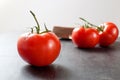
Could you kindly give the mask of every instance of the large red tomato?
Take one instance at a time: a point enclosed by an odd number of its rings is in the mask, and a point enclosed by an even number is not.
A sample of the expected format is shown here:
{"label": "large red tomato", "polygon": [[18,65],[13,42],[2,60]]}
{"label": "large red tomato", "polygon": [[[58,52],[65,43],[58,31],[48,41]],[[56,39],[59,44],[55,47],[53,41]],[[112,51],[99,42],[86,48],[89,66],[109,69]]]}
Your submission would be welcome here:
{"label": "large red tomato", "polygon": [[80,48],[92,48],[96,46],[97,43],[98,45],[99,39],[99,34],[97,30],[93,28],[92,28],[78,27],[80,28],[75,28],[72,33],[72,39],[73,43],[79,47]]}
{"label": "large red tomato", "polygon": [[36,18],[34,13],[31,11],[30,11],[34,18],[37,23],[37,26],[35,27],[36,31],[35,33],[33,28],[31,28],[31,33],[26,33],[20,36],[19,40],[18,38],[17,47],[19,55],[22,57],[23,61],[24,60],[30,64],[36,66],[46,66],[52,63],[58,56],[60,52],[61,46],[60,42],[58,38],[54,33],[49,31],[45,25],[45,27],[46,31],[40,32],[40,27],[38,22]]}
{"label": "large red tomato", "polygon": [[115,42],[115,41],[118,37],[119,31],[117,27],[114,23],[110,22],[107,22],[105,23],[100,26],[103,30],[104,31],[100,32],[100,38],[99,42],[100,46],[105,46],[103,47],[108,46]]}
{"label": "large red tomato", "polygon": [[24,34],[21,36],[20,37],[18,40],[17,46],[19,54],[22,58],[23,59],[30,64],[34,65],[35,66],[45,66],[51,64],[58,56],[60,52],[60,48],[61,48],[60,42],[59,40],[54,33],[50,32],[46,32],[48,33],[37,34],[29,33]]}

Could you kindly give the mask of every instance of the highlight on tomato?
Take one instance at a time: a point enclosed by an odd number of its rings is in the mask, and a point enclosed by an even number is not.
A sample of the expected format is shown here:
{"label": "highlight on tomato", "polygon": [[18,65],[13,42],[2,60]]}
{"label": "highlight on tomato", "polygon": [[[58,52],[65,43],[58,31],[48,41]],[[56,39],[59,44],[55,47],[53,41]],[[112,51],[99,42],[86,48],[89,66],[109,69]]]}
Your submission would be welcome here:
{"label": "highlight on tomato", "polygon": [[38,66],[38,67],[42,66],[46,66],[52,63],[56,60],[60,53],[61,48],[61,44],[58,37],[52,32],[51,31],[47,29],[46,25],[44,25],[45,29],[45,31],[41,31],[41,28],[35,15],[31,10],[30,12],[34,18],[37,24],[37,26],[36,26],[32,28],[31,27],[31,32],[29,33],[25,33],[20,36],[17,43],[17,49],[20,56],[23,60],[30,64],[34,66]]}

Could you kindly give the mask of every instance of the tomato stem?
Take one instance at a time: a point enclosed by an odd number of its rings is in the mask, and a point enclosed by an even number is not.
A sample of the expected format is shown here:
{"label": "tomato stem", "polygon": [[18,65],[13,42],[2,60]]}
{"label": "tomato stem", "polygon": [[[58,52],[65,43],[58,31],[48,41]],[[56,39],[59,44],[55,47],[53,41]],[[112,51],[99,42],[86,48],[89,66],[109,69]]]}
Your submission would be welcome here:
{"label": "tomato stem", "polygon": [[49,31],[47,28],[45,22],[44,25],[46,32],[50,32]]}
{"label": "tomato stem", "polygon": [[91,26],[97,27],[99,27],[89,22],[83,18],[80,17],[81,21],[82,20]]}
{"label": "tomato stem", "polygon": [[[37,34],[41,33],[40,32],[40,26],[38,21],[35,15],[31,10],[30,12],[35,20],[35,21],[37,24],[37,26],[35,26]],[[31,32],[33,33],[33,28],[31,28]]]}
{"label": "tomato stem", "polygon": [[[96,27],[98,31],[103,31],[103,29],[102,29],[100,25],[100,27],[93,24],[89,22],[83,18],[79,17],[80,19],[88,24],[93,27]],[[86,25],[86,24],[85,23],[85,25]]]}
{"label": "tomato stem", "polygon": [[31,28],[31,33],[33,33],[33,28]]}

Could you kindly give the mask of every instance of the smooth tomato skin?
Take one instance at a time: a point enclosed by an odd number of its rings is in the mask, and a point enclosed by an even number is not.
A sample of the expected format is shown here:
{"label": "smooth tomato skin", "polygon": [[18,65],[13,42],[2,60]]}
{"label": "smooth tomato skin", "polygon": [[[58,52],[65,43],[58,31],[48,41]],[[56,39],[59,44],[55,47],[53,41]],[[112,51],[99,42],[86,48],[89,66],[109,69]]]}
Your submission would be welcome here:
{"label": "smooth tomato skin", "polygon": [[61,44],[58,38],[55,34],[51,32],[47,32],[47,33],[38,34],[34,34],[33,32],[33,34],[29,33],[24,34],[21,36],[20,37],[18,40],[17,45],[18,52],[22,59],[29,63],[30,64],[34,66],[46,66],[52,63],[59,55],[61,47]]}
{"label": "smooth tomato skin", "polygon": [[119,31],[117,27],[114,23],[110,22],[107,22],[101,25],[105,26],[104,27],[103,32],[100,33],[100,38],[99,42],[100,46],[106,47],[110,45],[115,42],[115,41],[118,37],[119,33]]}
{"label": "smooth tomato skin", "polygon": [[93,48],[98,44],[99,40],[99,34],[97,30],[93,28],[89,28],[79,27],[80,28],[75,28],[72,33],[72,42],[80,48]]}

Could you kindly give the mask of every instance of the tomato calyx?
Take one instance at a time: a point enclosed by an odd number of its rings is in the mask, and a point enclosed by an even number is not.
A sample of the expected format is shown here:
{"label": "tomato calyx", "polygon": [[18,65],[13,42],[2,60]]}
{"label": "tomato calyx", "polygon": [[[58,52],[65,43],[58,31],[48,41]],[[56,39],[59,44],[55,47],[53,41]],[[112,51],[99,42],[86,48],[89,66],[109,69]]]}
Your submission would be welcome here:
{"label": "tomato calyx", "polygon": [[34,33],[34,27],[36,29],[36,33],[39,34],[45,33],[48,32],[52,32],[49,30],[48,29],[45,23],[44,22],[45,31],[42,31],[41,33],[41,29],[38,21],[35,14],[31,11],[30,12],[32,15],[37,25],[37,26],[32,27],[31,29],[31,33]]}
{"label": "tomato calyx", "polygon": [[103,32],[104,28],[104,25],[102,25],[98,26],[91,23],[85,19],[80,17],[78,18],[85,22],[85,28],[87,24],[87,28],[92,27],[98,28],[96,29],[100,32]]}

